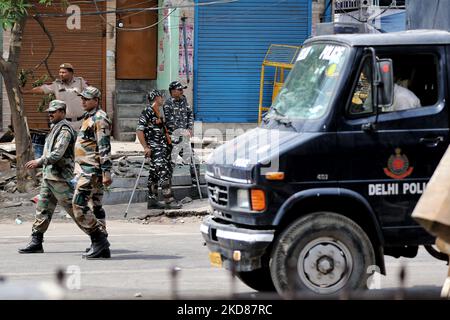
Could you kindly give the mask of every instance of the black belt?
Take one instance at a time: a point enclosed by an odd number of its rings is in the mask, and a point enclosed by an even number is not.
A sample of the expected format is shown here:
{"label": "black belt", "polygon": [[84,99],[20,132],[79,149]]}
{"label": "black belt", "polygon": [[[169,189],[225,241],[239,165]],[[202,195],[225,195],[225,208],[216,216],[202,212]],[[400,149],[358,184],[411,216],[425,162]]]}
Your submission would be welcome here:
{"label": "black belt", "polygon": [[67,121],[74,122],[81,120],[85,117],[81,116],[75,119],[76,118],[66,118]]}

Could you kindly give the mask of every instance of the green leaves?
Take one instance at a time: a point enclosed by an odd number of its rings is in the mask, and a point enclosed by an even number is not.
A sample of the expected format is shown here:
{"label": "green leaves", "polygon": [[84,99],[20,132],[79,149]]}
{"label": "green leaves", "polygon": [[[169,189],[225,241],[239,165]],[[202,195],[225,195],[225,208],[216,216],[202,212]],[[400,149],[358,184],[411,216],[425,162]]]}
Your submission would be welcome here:
{"label": "green leaves", "polygon": [[[28,9],[32,7],[32,4],[27,0],[0,0],[0,21],[1,27],[5,30],[11,29],[15,22],[24,16],[28,15]],[[39,4],[50,5],[52,2],[52,0],[39,0]]]}

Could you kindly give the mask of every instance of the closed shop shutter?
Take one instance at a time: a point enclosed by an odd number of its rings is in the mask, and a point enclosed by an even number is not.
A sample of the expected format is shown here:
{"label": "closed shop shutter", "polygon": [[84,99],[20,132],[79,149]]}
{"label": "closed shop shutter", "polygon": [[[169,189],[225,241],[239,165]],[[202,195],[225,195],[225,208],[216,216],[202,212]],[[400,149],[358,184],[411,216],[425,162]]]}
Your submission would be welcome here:
{"label": "closed shop shutter", "polygon": [[[69,30],[67,26],[68,17],[43,17],[42,19],[54,42],[55,48],[48,62],[53,77],[58,78],[59,65],[65,62],[70,63],[74,66],[75,76],[80,76],[86,79],[88,83],[101,89],[104,97],[105,91],[104,61],[105,43],[105,21],[98,15],[81,15],[81,29]],[[49,51],[50,42],[38,23],[34,19],[29,18],[26,25],[23,39],[20,69],[31,69],[42,61]],[[30,129],[48,129],[48,117],[46,113],[37,111],[42,95],[24,94],[25,111]],[[60,1],[55,1],[51,7],[37,6],[39,13],[56,14],[66,13],[66,9],[62,6]],[[77,3],[83,13],[96,12],[96,8],[93,3],[84,1]],[[43,75],[48,73],[43,64],[34,74],[36,80]],[[100,11],[105,11],[105,2],[100,0],[97,4]],[[30,89],[33,79],[30,78],[25,88]],[[45,82],[50,83],[51,79]]]}
{"label": "closed shop shutter", "polygon": [[[267,50],[271,44],[301,45],[311,32],[311,0],[240,0],[232,3],[197,6],[195,19],[196,31],[195,35],[194,90],[194,106],[197,120],[207,122],[257,122],[261,65]],[[200,4],[210,0],[196,0]]]}

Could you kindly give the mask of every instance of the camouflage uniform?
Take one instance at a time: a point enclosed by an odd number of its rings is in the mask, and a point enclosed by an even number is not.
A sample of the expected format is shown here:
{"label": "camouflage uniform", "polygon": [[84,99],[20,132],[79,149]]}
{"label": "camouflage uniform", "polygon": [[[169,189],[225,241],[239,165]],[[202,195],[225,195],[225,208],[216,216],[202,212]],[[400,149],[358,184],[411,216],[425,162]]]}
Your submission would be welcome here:
{"label": "camouflage uniform", "polygon": [[[99,231],[107,235],[105,224],[99,220],[105,219],[105,212],[102,207],[103,189],[103,183],[102,174],[110,177],[111,166],[112,168],[111,155],[110,135],[111,127],[111,121],[104,111],[98,107],[84,114],[84,118],[75,145],[75,160],[81,169],[81,173],[76,185],[73,201],[73,206],[74,214],[79,223],[85,227],[90,234]],[[90,198],[93,202],[93,211],[88,205]],[[90,90],[91,87],[87,87],[83,93]]]}
{"label": "camouflage uniform", "polygon": [[[73,177],[74,163],[74,144],[76,134],[67,121],[64,119],[53,125],[49,134],[46,139],[42,157],[38,159],[39,165],[43,167],[42,173],[43,177],[37,204],[35,220],[32,229],[33,233],[37,232],[42,233],[46,232],[50,223],[57,204],[58,202],[73,219],[74,217],[72,206],[73,191],[73,187],[70,181]],[[79,226],[84,232],[86,230]]]}
{"label": "camouflage uniform", "polygon": [[[87,229],[78,223],[74,215],[72,206],[73,188],[71,181],[73,176],[74,164],[74,146],[76,134],[72,127],[64,118],[52,124],[50,132],[46,139],[42,156],[35,160],[35,166],[44,168],[42,169],[43,178],[37,203],[35,220],[32,227],[32,238],[30,243],[24,248],[19,249],[19,253],[44,253],[42,243],[44,234],[47,230],[52,218],[55,208],[58,203],[62,206],[84,232],[87,233]],[[58,100],[53,100],[46,111],[55,112],[60,109],[65,110],[66,106],[65,102]],[[27,167],[34,161],[30,161],[26,165]]]}
{"label": "camouflage uniform", "polygon": [[161,120],[153,109],[154,105],[148,105],[143,111],[139,118],[138,122],[137,131],[143,131],[148,145],[151,149],[150,164],[148,183],[149,197],[156,200],[158,197],[158,186],[162,188],[162,192],[165,199],[169,200],[172,196],[171,185],[171,178],[173,169],[170,162],[171,145],[167,139],[164,129],[163,124],[157,124],[157,119]]}
{"label": "camouflage uniform", "polygon": [[[186,97],[183,96],[178,100],[172,97],[166,100],[164,107],[164,113],[168,130],[172,139],[173,149],[171,154],[172,166],[175,167],[178,155],[182,156],[184,163],[188,162],[190,165],[190,171],[192,183],[192,186],[195,190],[196,182],[194,167],[190,159],[191,155],[190,153],[191,149],[189,145],[190,141],[189,137],[182,136],[182,130],[189,130],[192,132],[194,123],[192,107],[188,103]],[[178,82],[174,82],[170,84],[176,88],[182,85]],[[197,172],[199,172],[199,166],[197,163],[196,166]]]}

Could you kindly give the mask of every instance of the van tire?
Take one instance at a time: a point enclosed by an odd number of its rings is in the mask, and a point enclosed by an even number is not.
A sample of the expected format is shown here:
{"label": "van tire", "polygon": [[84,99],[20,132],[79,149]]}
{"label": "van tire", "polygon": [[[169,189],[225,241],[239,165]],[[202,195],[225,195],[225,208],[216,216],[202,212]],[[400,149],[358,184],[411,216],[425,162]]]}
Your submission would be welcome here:
{"label": "van tire", "polygon": [[322,294],[333,294],[348,290],[367,288],[367,281],[370,275],[369,270],[374,272],[375,256],[372,245],[368,237],[361,227],[352,220],[344,216],[330,212],[319,212],[310,214],[295,221],[277,238],[272,252],[270,265],[271,275],[276,289],[279,294],[293,293]]}
{"label": "van tire", "polygon": [[264,292],[273,292],[276,290],[272,280],[269,267],[264,268],[260,268],[255,270],[249,271],[245,271],[237,272],[237,277],[245,284],[251,288],[257,291]]}

